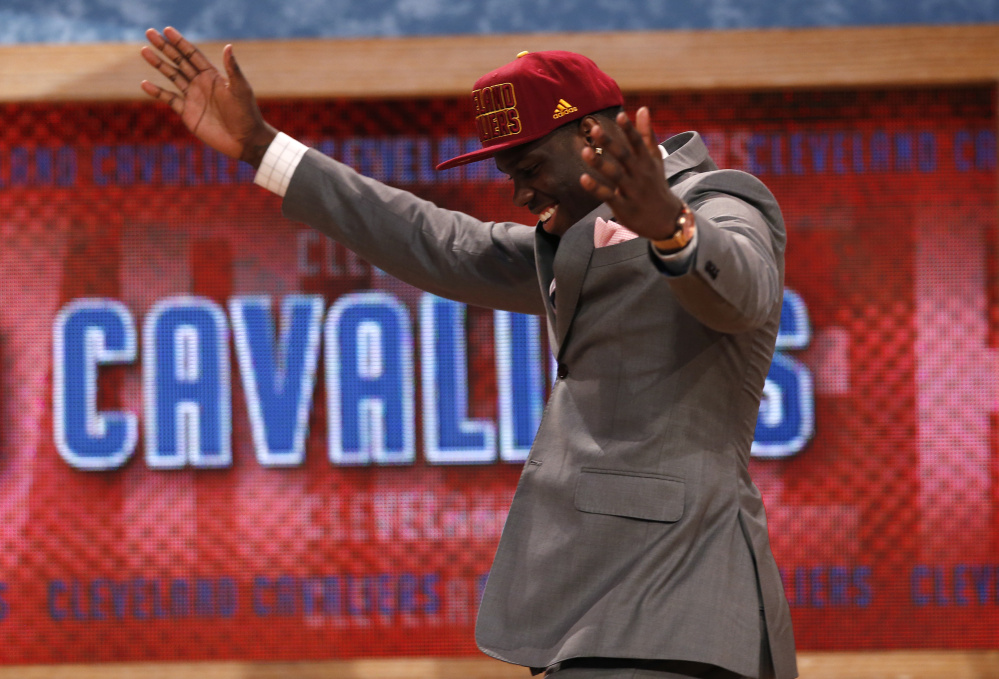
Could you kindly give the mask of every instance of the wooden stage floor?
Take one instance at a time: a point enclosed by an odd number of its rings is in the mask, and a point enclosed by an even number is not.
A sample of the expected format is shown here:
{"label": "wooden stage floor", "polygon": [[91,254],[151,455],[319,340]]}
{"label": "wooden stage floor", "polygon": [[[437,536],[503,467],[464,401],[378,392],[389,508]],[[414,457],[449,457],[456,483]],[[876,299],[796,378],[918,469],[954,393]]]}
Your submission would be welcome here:
{"label": "wooden stage floor", "polygon": [[[200,663],[130,663],[94,665],[21,666],[0,668],[0,679],[167,679],[529,679],[530,675],[525,669],[485,658],[433,659],[409,659],[282,663],[208,662]],[[956,652],[952,651],[894,651],[888,652],[836,653],[799,653],[800,679],[999,679],[999,651]]]}

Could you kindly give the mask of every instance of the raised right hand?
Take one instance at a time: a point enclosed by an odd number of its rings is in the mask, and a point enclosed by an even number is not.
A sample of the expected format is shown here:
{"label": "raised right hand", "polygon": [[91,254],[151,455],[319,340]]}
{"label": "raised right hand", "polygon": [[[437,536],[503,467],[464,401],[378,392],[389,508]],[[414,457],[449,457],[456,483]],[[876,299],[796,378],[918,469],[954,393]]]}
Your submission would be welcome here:
{"label": "raised right hand", "polygon": [[264,121],[249,83],[239,68],[230,45],[224,47],[223,58],[227,78],[223,76],[211,62],[176,29],[167,26],[161,34],[153,28],[146,31],[146,37],[158,52],[145,45],[140,52],[146,61],[174,83],[179,92],[167,90],[145,80],[141,84],[142,89],[150,96],[166,103],[178,114],[185,125],[196,137],[216,150],[232,158],[245,161],[258,168],[265,151],[276,134],[276,130]]}

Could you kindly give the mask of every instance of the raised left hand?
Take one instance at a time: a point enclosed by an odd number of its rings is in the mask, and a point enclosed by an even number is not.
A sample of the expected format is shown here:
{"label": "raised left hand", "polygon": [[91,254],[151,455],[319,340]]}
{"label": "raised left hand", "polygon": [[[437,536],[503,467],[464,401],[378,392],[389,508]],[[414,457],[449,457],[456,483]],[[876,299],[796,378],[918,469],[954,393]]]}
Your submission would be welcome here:
{"label": "raised left hand", "polygon": [[663,159],[652,128],[650,110],[644,106],[636,112],[634,125],[625,112],[618,113],[616,121],[621,133],[604,129],[598,124],[590,131],[594,145],[603,150],[599,155],[589,146],[583,149],[582,156],[590,169],[579,178],[582,187],[610,207],[617,221],[639,235],[654,240],[666,240],[674,234],[677,219],[682,209],[682,202],[670,190],[663,171]]}
{"label": "raised left hand", "polygon": [[251,87],[238,65],[230,44],[223,51],[224,75],[207,59],[201,51],[172,26],[162,32],[150,28],[145,34],[155,50],[147,45],[140,50],[146,62],[176,85],[176,91],[165,89],[146,80],[140,86],[149,96],[168,104],[186,126],[196,137],[223,154],[258,167],[266,149],[277,134],[276,130],[264,121]]}

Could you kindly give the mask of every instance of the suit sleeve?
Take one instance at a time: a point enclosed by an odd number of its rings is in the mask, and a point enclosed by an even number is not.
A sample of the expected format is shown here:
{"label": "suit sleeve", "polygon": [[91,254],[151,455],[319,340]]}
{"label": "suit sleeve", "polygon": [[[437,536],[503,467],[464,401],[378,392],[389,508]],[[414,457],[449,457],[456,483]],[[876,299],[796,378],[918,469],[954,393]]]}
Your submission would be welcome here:
{"label": "suit sleeve", "polygon": [[774,198],[761,182],[748,174],[729,170],[701,174],[691,180],[692,185],[683,188],[684,198],[695,212],[698,242],[692,265],[684,275],[670,277],[671,288],[682,306],[706,326],[724,333],[739,333],[759,328],[771,318],[775,305],[782,304],[783,286],[783,255],[786,238],[782,216]]}
{"label": "suit sleeve", "polygon": [[285,217],[308,224],[353,250],[375,266],[409,284],[437,295],[469,304],[530,314],[544,314],[534,259],[534,228],[529,226],[507,223],[483,222],[463,213],[443,209],[408,192],[393,188],[359,174],[348,167],[314,150],[308,150],[294,173],[283,203]]}

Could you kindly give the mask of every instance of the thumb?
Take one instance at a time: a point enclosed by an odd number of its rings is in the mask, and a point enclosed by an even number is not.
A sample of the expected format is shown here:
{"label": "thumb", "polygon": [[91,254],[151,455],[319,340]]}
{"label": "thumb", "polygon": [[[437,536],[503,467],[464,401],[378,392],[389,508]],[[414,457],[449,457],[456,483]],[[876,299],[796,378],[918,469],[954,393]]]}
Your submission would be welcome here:
{"label": "thumb", "polygon": [[231,44],[227,44],[224,48],[223,53],[223,62],[230,85],[236,94],[245,94],[251,91],[250,85],[239,66],[237,61]]}

